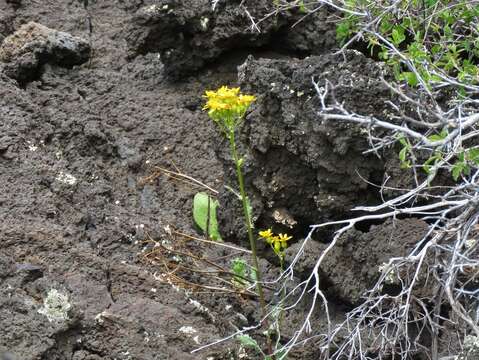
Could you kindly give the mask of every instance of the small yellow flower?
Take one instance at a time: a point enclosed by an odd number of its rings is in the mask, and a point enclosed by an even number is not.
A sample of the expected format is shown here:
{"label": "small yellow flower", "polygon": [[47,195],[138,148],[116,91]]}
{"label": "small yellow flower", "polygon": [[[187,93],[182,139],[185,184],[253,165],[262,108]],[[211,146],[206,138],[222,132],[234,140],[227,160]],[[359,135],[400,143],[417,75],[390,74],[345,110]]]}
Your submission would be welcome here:
{"label": "small yellow flower", "polygon": [[287,241],[291,239],[293,237],[291,236],[286,235],[288,234],[284,234],[280,233],[278,237],[278,241],[281,243],[281,247],[284,249],[286,249],[288,245],[287,246]]}
{"label": "small yellow flower", "polygon": [[273,237],[272,229],[270,227],[269,229],[261,231],[259,231],[259,236],[264,239],[266,240],[272,237]]}
{"label": "small yellow flower", "polygon": [[270,227],[270,229],[259,231],[259,236],[264,239],[266,243],[270,245],[275,253],[280,259],[284,259],[284,251],[288,246],[287,242],[293,237],[286,234],[281,233],[275,236]]}
{"label": "small yellow flower", "polygon": [[246,95],[240,94],[237,102],[243,106],[249,107],[253,101],[254,102],[256,99],[256,97],[252,95]]}
{"label": "small yellow flower", "polygon": [[256,100],[256,96],[241,94],[240,92],[240,88],[230,88],[226,86],[222,86],[218,90],[214,91],[208,90],[203,97],[207,99],[206,103],[203,108],[203,110],[207,110],[210,117],[221,125],[223,129],[232,131],[235,128],[245,114],[251,104]]}
{"label": "small yellow flower", "polygon": [[240,88],[228,88],[227,86],[223,86],[216,91],[216,95],[219,97],[226,98],[234,98],[238,96],[240,91]]}
{"label": "small yellow flower", "polygon": [[222,102],[215,98],[211,98],[203,108],[203,110],[211,110],[215,111],[220,110],[224,110],[228,109],[228,104]]}

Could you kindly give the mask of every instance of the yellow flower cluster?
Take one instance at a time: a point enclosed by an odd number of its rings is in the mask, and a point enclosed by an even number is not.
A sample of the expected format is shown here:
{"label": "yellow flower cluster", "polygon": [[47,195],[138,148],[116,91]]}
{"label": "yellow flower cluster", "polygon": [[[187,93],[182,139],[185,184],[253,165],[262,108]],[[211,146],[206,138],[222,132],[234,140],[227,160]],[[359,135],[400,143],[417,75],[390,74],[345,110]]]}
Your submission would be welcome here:
{"label": "yellow flower cluster", "polygon": [[204,97],[208,100],[202,110],[207,110],[210,117],[217,122],[221,122],[221,125],[225,126],[227,130],[233,130],[236,125],[244,115],[251,104],[256,100],[256,96],[241,94],[240,92],[240,88],[230,88],[226,86],[222,86],[217,91],[206,91]]}
{"label": "yellow flower cluster", "polygon": [[266,230],[259,232],[259,236],[265,240],[272,248],[276,255],[282,259],[284,255],[284,251],[288,246],[287,242],[293,237],[286,234],[279,233],[278,235],[274,235],[271,228]]}

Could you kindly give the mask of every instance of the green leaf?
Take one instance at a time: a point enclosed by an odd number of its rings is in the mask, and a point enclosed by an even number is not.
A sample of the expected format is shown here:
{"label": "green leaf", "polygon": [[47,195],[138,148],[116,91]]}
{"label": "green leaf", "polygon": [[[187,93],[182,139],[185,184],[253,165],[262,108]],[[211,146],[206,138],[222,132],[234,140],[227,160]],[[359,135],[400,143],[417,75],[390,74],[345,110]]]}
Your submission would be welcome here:
{"label": "green leaf", "polygon": [[438,158],[434,155],[427,159],[426,161],[423,165],[423,169],[427,175],[428,174],[430,173],[430,170],[433,164],[435,164],[436,160],[438,160]]}
{"label": "green leaf", "polygon": [[466,163],[464,166],[463,171],[464,174],[468,176],[471,174],[471,170],[470,166]]}
{"label": "green leaf", "polygon": [[423,169],[428,175],[433,165],[435,165],[437,161],[439,161],[443,159],[443,155],[440,151],[436,151],[430,158],[426,160],[426,161],[423,165]]}
{"label": "green leaf", "polygon": [[462,169],[462,163],[455,163],[453,167],[452,168],[452,172],[451,170],[452,178],[455,180],[453,181],[457,181],[457,178],[458,180],[460,175],[461,177]]}
{"label": "green leaf", "polygon": [[383,60],[388,60],[389,56],[388,51],[386,48],[382,47],[381,46],[381,50],[378,54],[378,57]]}
{"label": "green leaf", "polygon": [[401,65],[395,58],[389,60],[392,61],[387,63],[392,66],[393,73],[396,80],[398,81],[403,80],[401,76]]}
{"label": "green leaf", "polygon": [[246,282],[247,275],[248,265],[246,261],[240,258],[236,258],[232,260],[232,271],[235,275],[233,281],[236,285],[243,286],[245,285],[247,281]]}
{"label": "green leaf", "polygon": [[402,72],[401,74],[401,78],[407,82],[409,86],[413,87],[417,86],[417,85],[419,82],[415,73],[413,72]]}
{"label": "green leaf", "polygon": [[456,182],[462,174],[468,175],[471,173],[471,169],[464,160],[464,152],[463,152],[458,155],[459,160],[453,165],[451,172],[452,177]]}
{"label": "green leaf", "polygon": [[434,134],[428,137],[429,140],[433,142],[440,141],[446,138],[448,135],[447,129],[443,129],[440,134]]}
{"label": "green leaf", "polygon": [[401,167],[402,169],[406,169],[411,167],[411,163],[408,159],[407,161],[407,156],[411,149],[411,146],[407,139],[403,136],[402,136],[398,138],[398,139],[401,144],[403,144],[403,148],[400,150],[399,155],[399,159],[401,163]]}
{"label": "green leaf", "polygon": [[397,134],[397,139],[400,143],[402,145],[405,147],[407,147],[409,145],[406,139],[403,134],[399,134],[398,136]]}
{"label": "green leaf", "polygon": [[246,261],[240,258],[236,258],[232,260],[232,270],[235,275],[240,275],[238,276],[246,277],[246,273],[248,265],[247,265]]}
{"label": "green leaf", "polygon": [[421,30],[417,30],[417,31],[414,37],[415,41],[420,42],[424,41],[423,40],[423,32]]}
{"label": "green leaf", "polygon": [[399,159],[403,164],[406,160],[407,153],[408,151],[408,147],[406,147],[408,146],[404,147],[400,150],[399,155]]}
{"label": "green leaf", "polygon": [[299,4],[299,11],[302,13],[307,13],[307,10],[304,4],[304,1],[300,1]]}
{"label": "green leaf", "polygon": [[437,44],[433,46],[432,45],[431,51],[433,55],[434,53],[434,55],[438,53],[442,50],[442,46],[438,44]]}
{"label": "green leaf", "polygon": [[467,152],[467,156],[466,156],[468,160],[476,164],[477,165],[479,165],[479,148],[472,148],[474,149],[469,149]]}
{"label": "green leaf", "polygon": [[380,29],[381,33],[386,34],[384,33],[389,33],[393,27],[394,26],[391,20],[391,16],[389,14],[385,14],[380,23]]}
{"label": "green leaf", "polygon": [[[219,231],[216,213],[217,213],[217,207],[219,206],[219,202],[211,197],[207,193],[201,192],[195,195],[193,202],[193,217],[195,222],[198,226],[204,232],[213,240],[218,241],[222,241]],[[207,228],[209,223],[209,228]]]}
{"label": "green leaf", "polygon": [[259,352],[261,352],[261,350],[257,342],[252,338],[248,335],[244,334],[240,334],[242,335],[237,335],[236,338],[240,343],[242,345],[246,348],[254,349],[258,351]]}
{"label": "green leaf", "polygon": [[336,27],[336,38],[340,43],[344,43],[345,42],[347,38],[349,38],[352,33],[351,25],[349,21],[347,20],[342,20]]}
{"label": "green leaf", "polygon": [[391,34],[392,36],[393,41],[395,45],[399,45],[400,44],[406,39],[405,32],[404,28],[400,26],[395,26],[393,29]]}

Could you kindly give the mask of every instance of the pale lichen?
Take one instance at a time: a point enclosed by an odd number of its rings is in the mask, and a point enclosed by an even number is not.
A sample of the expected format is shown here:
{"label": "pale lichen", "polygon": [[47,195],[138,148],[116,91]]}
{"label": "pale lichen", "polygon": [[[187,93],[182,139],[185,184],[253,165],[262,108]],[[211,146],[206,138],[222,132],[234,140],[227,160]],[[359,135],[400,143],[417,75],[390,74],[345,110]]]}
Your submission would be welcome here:
{"label": "pale lichen", "polygon": [[38,310],[38,313],[45,315],[50,322],[63,322],[69,320],[68,314],[72,306],[69,301],[68,295],[60,293],[57,289],[51,289],[48,293],[44,301],[43,307]]}
{"label": "pale lichen", "polygon": [[463,345],[463,352],[458,356],[457,360],[464,360],[477,359],[479,356],[479,339],[477,336],[469,335],[465,337]]}
{"label": "pale lichen", "polygon": [[56,180],[62,183],[72,186],[76,184],[77,182],[77,177],[76,179],[73,175],[60,171],[56,178]]}
{"label": "pale lichen", "polygon": [[396,279],[395,273],[393,269],[390,269],[390,267],[388,263],[384,263],[380,265],[379,264],[378,270],[380,273],[384,273],[386,274],[384,280],[387,284],[391,284],[395,283]]}
{"label": "pale lichen", "polygon": [[198,331],[191,326],[182,326],[179,330],[179,332],[184,333],[182,334],[192,335],[196,333]]}

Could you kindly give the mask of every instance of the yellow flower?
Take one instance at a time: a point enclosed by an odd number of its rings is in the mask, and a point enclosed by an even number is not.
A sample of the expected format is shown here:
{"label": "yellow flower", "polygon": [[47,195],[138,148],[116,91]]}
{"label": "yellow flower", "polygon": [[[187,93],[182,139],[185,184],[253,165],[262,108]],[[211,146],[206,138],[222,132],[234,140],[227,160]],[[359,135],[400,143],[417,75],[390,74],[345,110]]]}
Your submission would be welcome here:
{"label": "yellow flower", "polygon": [[240,88],[229,88],[226,86],[222,86],[216,91],[216,95],[219,97],[226,98],[233,98],[238,96],[240,91]]}
{"label": "yellow flower", "polygon": [[270,229],[259,231],[259,236],[264,239],[266,243],[270,245],[277,256],[281,259],[284,257],[284,251],[288,246],[287,242],[293,237],[286,234],[281,233],[275,236],[270,227]]}
{"label": "yellow flower", "polygon": [[206,91],[204,97],[207,98],[207,102],[203,109],[206,110],[230,110],[238,106],[240,96],[239,95],[240,88],[228,88],[227,86],[223,86],[216,91]]}
{"label": "yellow flower", "polygon": [[214,91],[208,90],[203,97],[207,99],[206,103],[203,108],[203,110],[207,110],[210,117],[215,121],[220,123],[222,127],[230,130],[234,129],[244,115],[251,104],[256,100],[256,96],[241,94],[240,92],[240,88],[230,88],[226,86],[222,86],[218,90]]}
{"label": "yellow flower", "polygon": [[207,110],[209,109],[215,111],[220,110],[224,110],[228,109],[228,104],[222,102],[215,98],[211,98],[206,104],[203,108],[203,110]]}
{"label": "yellow flower", "polygon": [[266,240],[272,237],[273,237],[272,229],[271,228],[263,231],[259,231],[259,236],[265,239]]}
{"label": "yellow flower", "polygon": [[252,95],[245,95],[241,94],[240,96],[239,94],[238,103],[239,103],[243,106],[249,107],[253,101],[254,102],[256,99],[256,97]]}
{"label": "yellow flower", "polygon": [[281,247],[284,249],[286,249],[288,245],[287,246],[287,241],[291,239],[293,237],[291,236],[286,235],[288,234],[284,234],[280,233],[278,237],[278,241],[281,243]]}

